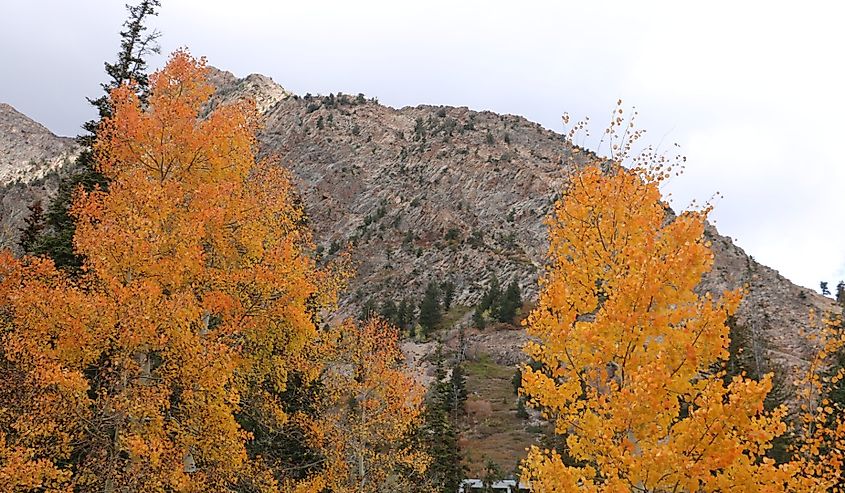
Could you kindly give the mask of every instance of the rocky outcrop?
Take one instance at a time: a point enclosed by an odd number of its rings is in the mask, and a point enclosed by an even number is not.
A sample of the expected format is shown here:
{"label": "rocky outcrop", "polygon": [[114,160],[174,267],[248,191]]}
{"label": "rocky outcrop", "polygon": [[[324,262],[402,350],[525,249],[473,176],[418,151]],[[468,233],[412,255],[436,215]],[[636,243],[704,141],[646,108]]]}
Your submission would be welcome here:
{"label": "rocky outcrop", "polygon": [[73,139],[56,136],[43,126],[20,113],[8,104],[0,103],[0,248],[6,247],[17,251],[18,238],[31,204],[41,200],[45,207],[55,194],[58,187],[59,175],[70,168],[79,150]]}
{"label": "rocky outcrop", "polygon": [[0,187],[14,182],[29,183],[42,179],[61,168],[76,155],[78,148],[72,139],[55,135],[42,125],[30,119],[8,104],[0,103]]}
{"label": "rocky outcrop", "polygon": [[258,74],[253,74],[241,79],[237,78],[232,73],[209,66],[208,79],[218,90],[213,100],[212,105],[220,101],[230,101],[243,98],[249,98],[253,100],[259,113],[264,113],[282,100],[289,98],[292,94],[266,76]]}

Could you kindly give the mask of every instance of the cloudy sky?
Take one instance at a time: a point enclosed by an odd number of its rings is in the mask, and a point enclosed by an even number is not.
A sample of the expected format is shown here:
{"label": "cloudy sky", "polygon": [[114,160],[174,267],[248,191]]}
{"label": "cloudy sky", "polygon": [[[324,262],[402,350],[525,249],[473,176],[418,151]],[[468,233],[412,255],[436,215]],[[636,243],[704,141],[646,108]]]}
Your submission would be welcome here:
{"label": "cloudy sky", "polygon": [[[563,2],[466,0],[376,1],[162,0],[163,6],[151,24],[162,32],[161,44],[164,54],[184,45],[214,65],[240,75],[261,72],[296,93],[362,92],[390,105],[448,104],[522,115],[553,130],[562,131],[561,114],[592,118],[599,130],[618,99],[636,107],[649,142],[666,148],[677,141],[688,158],[686,173],[666,186],[676,207],[684,208],[693,198],[702,203],[720,191],[713,217],[721,232],[735,239],[749,254],[799,284],[818,289],[819,281],[845,279],[845,165],[842,146],[845,141],[845,77],[841,62],[845,36],[840,13],[824,2]],[[97,84],[104,79],[102,61],[113,60],[124,15],[123,0],[22,0],[5,2],[0,20],[0,101],[7,102],[62,135],[75,135],[81,122],[93,116],[83,97],[99,95]],[[151,64],[161,67],[164,57],[157,57]]]}

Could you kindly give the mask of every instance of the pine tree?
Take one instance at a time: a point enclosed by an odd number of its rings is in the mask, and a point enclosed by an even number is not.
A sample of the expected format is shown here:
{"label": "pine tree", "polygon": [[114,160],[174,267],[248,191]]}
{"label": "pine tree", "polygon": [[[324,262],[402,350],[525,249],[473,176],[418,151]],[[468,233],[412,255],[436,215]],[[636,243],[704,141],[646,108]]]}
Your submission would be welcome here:
{"label": "pine tree", "polygon": [[482,312],[493,308],[501,295],[501,290],[498,278],[494,275],[491,280],[490,285],[482,298],[480,305]]}
{"label": "pine tree", "polygon": [[523,398],[519,397],[517,401],[517,409],[516,413],[517,417],[524,419],[528,419],[529,415],[525,406],[525,402]]}
{"label": "pine tree", "polygon": [[87,133],[77,137],[77,142],[83,147],[74,164],[74,173],[61,181],[57,195],[48,208],[44,229],[36,240],[27,242],[26,253],[49,256],[57,266],[72,272],[79,272],[83,259],[74,251],[73,240],[76,228],[76,220],[68,213],[74,194],[80,187],[87,192],[98,188],[104,190],[108,188],[108,179],[95,167],[92,147],[98,135],[100,121],[111,116],[113,110],[109,97],[109,92],[125,83],[134,81],[134,90],[142,102],[146,101],[149,85],[146,62],[148,55],[159,53],[158,39],[160,34],[157,30],[147,34],[146,23],[151,16],[155,16],[161,0],[143,0],[134,6],[126,5],[129,15],[120,34],[121,38],[120,49],[116,63],[105,63],[105,70],[110,79],[101,85],[104,92],[99,98],[87,99],[97,110],[99,118],[84,123],[83,128]]}
{"label": "pine tree", "polygon": [[482,305],[478,305],[474,311],[472,320],[473,324],[476,328],[483,329],[486,325],[486,321],[483,314],[483,310],[481,306]]}
{"label": "pine tree", "polygon": [[21,230],[21,236],[19,244],[21,248],[24,252],[30,252],[35,246],[44,228],[44,217],[42,204],[40,200],[37,200],[28,206],[29,214],[25,222],[25,226]]}
{"label": "pine tree", "polygon": [[457,422],[467,400],[466,376],[461,362],[457,362],[453,367],[449,382],[451,413],[453,421]]}
{"label": "pine tree", "polygon": [[[727,316],[725,324],[729,330],[728,359],[713,366],[713,373],[722,373],[722,379],[725,385],[729,385],[734,378],[748,378],[759,381],[771,372],[773,383],[773,387],[764,400],[764,407],[766,411],[771,412],[786,403],[787,397],[782,380],[784,374],[782,369],[776,365],[757,350],[758,341],[754,338],[751,330],[746,326],[738,322],[734,316]],[[786,433],[772,439],[772,448],[768,454],[779,463],[785,462],[789,457],[790,440]]]}
{"label": "pine tree", "polygon": [[420,309],[419,322],[427,335],[435,329],[442,319],[442,314],[439,302],[440,292],[436,282],[432,281],[428,285],[425,292],[424,297],[420,305]]}
{"label": "pine tree", "polygon": [[415,312],[414,305],[407,297],[402,299],[398,308],[398,312],[397,316],[398,322],[398,326],[403,329],[409,329],[415,318]]}
{"label": "pine tree", "polygon": [[[321,420],[321,410],[326,404],[326,389],[322,381],[309,378],[299,371],[289,373],[284,391],[275,394],[285,415],[297,417],[287,420],[280,424],[269,423],[261,414],[253,412],[264,404],[258,399],[247,399],[242,403],[243,411],[237,415],[238,424],[247,432],[252,435],[252,439],[246,442],[247,455],[254,460],[259,460],[275,471],[286,471],[286,480],[296,482],[306,481],[310,477],[320,473],[326,458],[322,449],[315,447],[310,435],[312,431],[307,423]],[[251,478],[243,478],[237,491],[250,491]]]}
{"label": "pine tree", "polygon": [[482,479],[483,487],[483,491],[486,493],[495,493],[493,486],[495,483],[504,479],[500,466],[494,461],[488,458],[485,463],[484,474]]}
{"label": "pine tree", "polygon": [[454,403],[453,379],[446,379],[445,365],[442,349],[438,348],[436,355],[435,368],[435,379],[431,387],[431,393],[425,415],[425,422],[422,430],[432,461],[429,467],[429,477],[436,486],[438,492],[447,493],[453,493],[457,491],[461,483],[464,474],[458,442],[457,423],[452,414]]}
{"label": "pine tree", "polygon": [[391,299],[388,299],[381,303],[381,306],[379,310],[379,315],[385,320],[394,325],[398,326],[400,325],[399,314],[399,310],[395,302]]}
{"label": "pine tree", "polygon": [[448,311],[451,307],[451,305],[454,299],[455,290],[455,286],[453,282],[449,281],[443,283],[442,288],[443,293],[442,298],[443,307],[444,311]]}
{"label": "pine tree", "polygon": [[518,283],[516,281],[512,281],[494,307],[497,319],[501,322],[508,323],[512,323],[518,309],[521,307],[522,303],[521,295]]}
{"label": "pine tree", "polygon": [[365,321],[371,318],[378,313],[377,305],[374,300],[368,299],[361,308],[361,311],[359,315],[358,320]]}

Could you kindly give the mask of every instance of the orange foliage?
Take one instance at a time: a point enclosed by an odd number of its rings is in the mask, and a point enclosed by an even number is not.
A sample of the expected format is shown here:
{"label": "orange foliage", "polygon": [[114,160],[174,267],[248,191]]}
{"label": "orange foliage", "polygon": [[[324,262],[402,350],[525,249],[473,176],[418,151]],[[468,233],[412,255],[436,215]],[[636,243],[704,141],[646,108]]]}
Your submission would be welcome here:
{"label": "orange foliage", "polygon": [[383,321],[373,317],[360,328],[348,320],[340,327],[338,345],[324,379],[330,397],[323,421],[315,432],[318,446],[327,457],[328,465],[325,480],[336,493],[399,491],[423,491],[422,486],[414,481],[411,476],[420,476],[426,469],[430,460],[426,453],[411,444],[412,433],[420,423],[425,389],[408,374],[398,343],[398,330]]}
{"label": "orange foliage", "polygon": [[842,474],[845,469],[845,416],[841,404],[830,400],[831,387],[838,384],[845,376],[845,368],[841,367],[835,368],[831,371],[828,367],[831,357],[845,348],[845,327],[840,320],[825,317],[820,330],[807,336],[809,343],[815,347],[808,365],[796,383],[798,388],[797,394],[799,411],[795,432],[796,438],[792,451],[805,476],[814,478],[821,484],[830,485],[829,492],[844,492]]}
{"label": "orange foliage", "polygon": [[111,179],[110,190],[77,195],[72,211],[79,220],[74,245],[85,257],[84,276],[72,282],[45,260],[28,258],[18,261],[5,253],[0,260],[0,318],[3,340],[0,421],[0,489],[13,492],[42,488],[47,491],[229,491],[243,473],[262,478],[266,489],[275,489],[275,479],[247,455],[244,444],[250,437],[235,420],[243,401],[262,402],[260,413],[280,424],[288,418],[272,394],[283,390],[290,370],[316,377],[320,369],[307,356],[316,335],[313,301],[330,299],[336,287],[335,276],[318,270],[309,256],[311,238],[302,225],[303,212],[294,203],[288,175],[277,166],[255,160],[256,111],[250,102],[222,106],[205,115],[212,88],[205,80],[205,62],[178,51],[163,70],[152,76],[149,103],[143,106],[130,86],[112,91],[113,117],[104,120],[95,149],[99,169]]}
{"label": "orange foliage", "polygon": [[718,301],[694,291],[704,273],[710,269],[714,258],[702,233],[708,210],[684,213],[669,219],[657,186],[666,174],[641,168],[630,170],[616,166],[606,172],[590,166],[574,176],[565,196],[549,218],[550,236],[549,264],[538,305],[526,322],[529,333],[540,340],[527,346],[527,353],[543,366],[537,371],[524,367],[523,392],[554,421],[557,433],[566,436],[566,457],[533,446],[523,468],[535,492],[598,491],[805,491],[822,488],[816,479],[801,473],[800,461],[777,466],[766,454],[773,438],[785,432],[783,407],[767,414],[762,403],[771,388],[771,375],[758,382],[740,376],[727,383],[711,369],[727,357],[728,331],[724,320],[736,310],[742,294],[738,291],[725,292]]}

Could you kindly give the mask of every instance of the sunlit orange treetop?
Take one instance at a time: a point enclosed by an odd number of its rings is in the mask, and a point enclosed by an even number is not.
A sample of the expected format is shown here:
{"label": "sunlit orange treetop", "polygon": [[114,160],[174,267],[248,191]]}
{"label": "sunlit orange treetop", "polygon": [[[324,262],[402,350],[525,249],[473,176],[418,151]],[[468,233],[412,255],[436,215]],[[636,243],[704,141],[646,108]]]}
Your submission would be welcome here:
{"label": "sunlit orange treetop", "polygon": [[0,478],[12,473],[12,485],[26,474],[49,491],[229,491],[236,486],[274,492],[278,478],[244,447],[252,435],[238,419],[244,413],[267,426],[282,426],[288,417],[278,396],[285,389],[291,372],[313,379],[321,367],[309,357],[320,337],[315,323],[320,307],[331,301],[339,283],[338,276],[318,269],[310,255],[311,241],[285,171],[272,163],[255,161],[256,111],[250,101],[220,106],[209,112],[212,87],[205,81],[205,63],[180,50],[151,79],[151,92],[145,105],[127,85],[112,91],[113,116],[104,120],[94,147],[99,168],[111,181],[108,191],[78,193],[71,212],[79,219],[74,247],[85,258],[84,275],[77,282],[67,278],[44,259],[2,257],[0,310],[3,314],[2,397],[0,456],[6,457]]}

